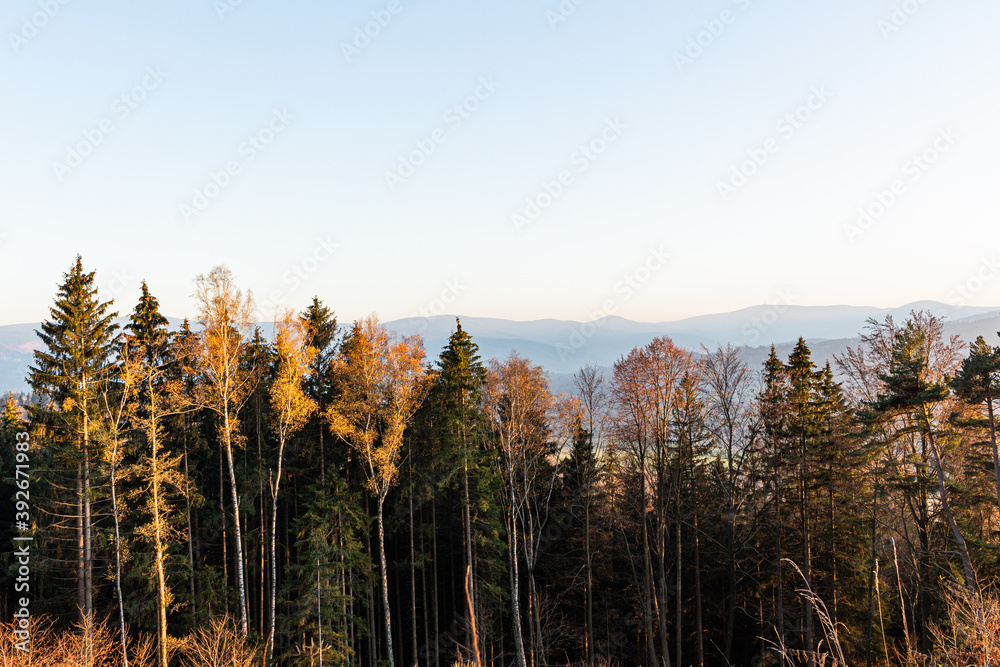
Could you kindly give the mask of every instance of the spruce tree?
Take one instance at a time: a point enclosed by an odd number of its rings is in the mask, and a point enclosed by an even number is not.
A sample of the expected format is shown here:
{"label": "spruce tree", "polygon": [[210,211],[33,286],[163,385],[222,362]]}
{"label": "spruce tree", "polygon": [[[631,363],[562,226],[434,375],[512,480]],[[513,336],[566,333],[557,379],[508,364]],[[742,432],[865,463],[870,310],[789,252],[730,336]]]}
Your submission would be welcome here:
{"label": "spruce tree", "polygon": [[326,428],[320,415],[329,406],[334,394],[334,363],[337,353],[338,331],[337,319],[333,311],[314,295],[312,302],[299,316],[308,329],[308,346],[316,351],[310,365],[310,372],[305,381],[304,388],[306,393],[317,405],[317,412],[304,427],[302,435],[310,439],[314,444],[315,455],[310,463],[318,462],[321,482],[325,477],[328,460],[326,437]]}
{"label": "spruce tree", "polygon": [[[820,373],[815,370],[810,351],[804,340],[800,337],[790,356],[786,369],[788,378],[789,418],[786,432],[791,451],[789,456],[797,459],[797,494],[799,501],[800,536],[801,542],[801,570],[807,588],[812,588],[812,499],[815,480],[814,459],[819,426],[818,393]],[[811,667],[814,663],[813,653],[814,645],[812,600],[806,596],[803,600],[804,635],[807,664]]]}
{"label": "spruce tree", "polygon": [[440,448],[451,460],[461,479],[461,499],[463,559],[463,573],[452,574],[464,578],[464,571],[471,571],[469,590],[470,604],[474,610],[478,605],[476,586],[478,572],[474,536],[482,533],[474,526],[477,522],[476,509],[488,510],[489,500],[478,495],[480,476],[493,474],[493,468],[482,460],[482,450],[478,445],[484,440],[486,429],[482,409],[482,397],[487,375],[478,352],[478,347],[456,317],[456,328],[440,356],[438,380],[432,390],[430,402],[432,406]]}
{"label": "spruce tree", "polygon": [[[56,464],[73,471],[74,485],[72,490],[65,489],[55,470],[51,488],[56,497],[52,497],[50,535],[55,540],[63,539],[68,530],[63,517],[69,518],[74,522],[73,538],[76,563],[77,605],[82,619],[88,622],[94,609],[95,516],[92,507],[99,484],[95,477],[97,456],[93,421],[98,413],[98,396],[113,372],[118,327],[114,320],[118,313],[108,311],[112,303],[100,301],[93,272],[85,272],[79,254],[58,290],[54,306],[50,307],[50,317],[36,332],[43,346],[34,352],[34,363],[29,370],[28,381],[35,393],[47,401],[46,407],[36,410],[34,419],[46,423],[51,429]],[[69,509],[57,508],[58,503],[67,503]]]}

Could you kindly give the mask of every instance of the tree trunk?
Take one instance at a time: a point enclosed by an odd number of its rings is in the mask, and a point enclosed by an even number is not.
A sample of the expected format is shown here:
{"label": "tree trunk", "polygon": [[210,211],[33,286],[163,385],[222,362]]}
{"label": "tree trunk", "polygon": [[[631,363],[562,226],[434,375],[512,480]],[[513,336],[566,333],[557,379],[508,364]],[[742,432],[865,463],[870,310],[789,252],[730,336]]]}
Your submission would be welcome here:
{"label": "tree trunk", "polygon": [[966,586],[974,598],[976,594],[976,582],[966,542],[959,529],[948,499],[945,479],[939,452],[931,430],[931,426],[926,407],[924,407],[923,414],[926,426],[928,430],[927,435],[933,456],[937,476],[941,505],[959,548],[966,577]]}
{"label": "tree trunk", "polygon": [[665,569],[666,552],[668,547],[668,529],[666,525],[665,511],[663,495],[663,485],[659,484],[656,498],[658,509],[656,538],[657,542],[657,559],[659,587],[656,608],[656,614],[658,622],[659,636],[661,647],[661,659],[664,667],[670,667],[671,663],[669,644],[669,636],[666,616],[668,612],[668,590]]}
{"label": "tree trunk", "polygon": [[224,465],[222,453],[222,447],[219,451],[219,501],[222,543],[223,583],[223,599],[228,612],[228,541],[226,519],[226,511],[224,497]]}
{"label": "tree trunk", "polygon": [[183,442],[183,453],[185,484],[185,492],[187,527],[187,545],[189,561],[189,577],[191,616],[192,628],[194,626],[197,615],[197,596],[195,578],[194,536],[192,518],[192,508],[190,494],[190,476],[188,460],[187,437],[187,424],[185,418]]}
{"label": "tree trunk", "polygon": [[[732,656],[732,646],[734,637],[737,600],[737,585],[735,552],[736,548],[735,527],[735,504],[733,496],[734,490],[730,486],[727,502],[727,539],[726,548],[728,584],[728,594],[727,613],[724,640],[724,659],[728,664]],[[778,570],[779,580],[779,599],[780,595],[780,536],[779,538]],[[779,616],[781,614],[779,602]]]}
{"label": "tree trunk", "polygon": [[510,529],[510,553],[511,563],[510,567],[511,589],[512,611],[514,619],[514,631],[515,653],[519,667],[527,667],[524,651],[521,623],[519,593],[518,543],[517,536],[518,532],[516,519],[515,500],[513,485],[513,466],[509,466],[510,486],[511,518]]}
{"label": "tree trunk", "polygon": [[432,522],[432,552],[433,574],[432,578],[433,592],[431,597],[433,606],[432,611],[435,642],[434,657],[434,667],[440,667],[440,650],[441,636],[439,628],[438,585],[437,540],[436,507],[436,496],[431,498]]}
{"label": "tree trunk", "polygon": [[111,475],[110,479],[115,541],[115,579],[119,610],[120,624],[119,628],[121,644],[123,667],[129,667],[126,642],[125,616],[121,580],[121,547],[120,520],[117,496],[117,486],[116,481],[117,477],[118,447],[119,440],[116,434],[114,441],[114,446],[112,454]]}
{"label": "tree trunk", "polygon": [[160,475],[158,453],[158,441],[156,431],[155,406],[151,405],[151,422],[150,431],[152,484],[153,500],[155,565],[157,574],[158,594],[158,656],[161,667],[167,667],[168,663],[167,646],[167,617],[168,595],[166,584],[164,549],[162,538],[163,530],[161,519],[162,510],[160,495]]}
{"label": "tree trunk", "polygon": [[678,515],[676,523],[676,595],[675,603],[676,613],[676,627],[674,628],[675,638],[675,658],[678,665],[682,665],[682,621],[683,615],[682,590],[682,533],[679,509],[679,491],[678,493]]}
{"label": "tree trunk", "polygon": [[696,637],[697,663],[698,667],[704,667],[703,617],[702,612],[701,576],[700,565],[700,541],[698,531],[698,518],[697,501],[695,500],[693,519],[694,541],[695,600],[695,615]]}
{"label": "tree trunk", "polygon": [[76,524],[77,570],[77,605],[81,623],[85,622],[86,595],[85,590],[85,563],[83,517],[83,464],[81,459],[76,465],[76,476],[75,480],[76,492],[76,513],[75,520]]}
{"label": "tree trunk", "polygon": [[[780,510],[780,506],[776,497],[777,530],[776,535],[776,585],[775,600],[776,610],[775,629],[778,636],[778,646],[780,654],[784,656],[785,650],[785,634],[784,619],[783,596],[783,571],[782,560],[783,556],[782,533],[782,526]],[[775,491],[776,495],[779,493],[776,486]]]}
{"label": "tree trunk", "polygon": [[[468,466],[468,444],[466,440],[463,423],[463,431],[462,435],[464,452],[463,473],[463,513],[465,553],[466,566],[470,573],[468,580],[468,594],[470,609],[474,615],[476,597],[475,593],[472,546],[471,511]],[[464,395],[463,397],[463,408],[464,406]]]}
{"label": "tree trunk", "polygon": [[593,611],[593,591],[592,566],[590,542],[590,473],[588,470],[586,485],[585,514],[585,550],[586,572],[586,611],[587,661],[588,667],[593,667],[595,660]]}
{"label": "tree trunk", "polygon": [[411,627],[412,659],[415,665],[419,665],[418,646],[416,580],[414,529],[413,498],[412,471],[412,463],[410,468],[411,476],[411,480],[409,498],[409,527],[410,549],[411,571]]}
{"label": "tree trunk", "polygon": [[996,492],[998,509],[1000,509],[1000,453],[998,449],[994,414],[993,399],[992,395],[988,390],[986,403],[987,404],[992,454],[994,467]]}
{"label": "tree trunk", "polygon": [[647,636],[647,647],[649,663],[649,667],[658,667],[655,645],[655,634],[653,623],[652,599],[655,594],[652,589],[651,572],[651,566],[649,554],[649,548],[648,531],[646,523],[646,504],[645,479],[639,480],[642,485],[641,501],[642,505],[640,509],[642,527],[643,549],[643,558],[644,612]]}
{"label": "tree trunk", "polygon": [[[806,461],[807,451],[804,437],[801,442],[800,485],[803,546],[803,577],[807,588],[811,590],[811,540],[808,485],[806,477]],[[814,648],[812,599],[806,595],[804,603],[805,648],[808,667],[812,667],[815,663],[813,652]]]}
{"label": "tree trunk", "polygon": [[236,573],[238,585],[241,632],[243,637],[248,636],[248,614],[243,559],[243,550],[240,519],[240,508],[231,443],[230,417],[227,410],[224,417],[224,436],[230,480],[234,519],[237,569]]}
{"label": "tree trunk", "polygon": [[321,592],[321,583],[320,562],[317,558],[316,568],[317,576],[317,619],[318,641],[318,648],[319,666],[322,667],[323,663],[322,613]]}
{"label": "tree trunk", "polygon": [[84,454],[84,536],[85,584],[85,606],[86,624],[85,649],[88,662],[93,659],[93,544],[91,498],[91,484],[89,454],[89,449],[85,439]]}
{"label": "tree trunk", "polygon": [[836,521],[835,503],[832,476],[829,491],[830,533],[831,569],[830,574],[831,578],[830,591],[830,595],[832,602],[830,610],[830,619],[835,628],[837,627],[838,613],[838,582],[837,578],[838,570],[837,551],[836,530],[837,526]]}
{"label": "tree trunk", "polygon": [[[273,650],[275,637],[276,617],[277,562],[276,557],[276,528],[278,508],[278,497],[283,468],[283,452],[285,444],[285,438],[281,436],[279,444],[279,452],[275,482],[272,494],[272,514],[270,542],[271,579],[269,627],[267,664],[272,664]],[[319,616],[320,626],[323,618]],[[317,577],[320,572],[317,568]]]}
{"label": "tree trunk", "polygon": [[386,634],[386,649],[389,667],[394,667],[394,656],[391,623],[391,615],[388,590],[387,571],[387,563],[385,553],[383,511],[384,495],[380,495],[377,501],[377,512],[380,566],[380,576],[384,609],[384,618]]}

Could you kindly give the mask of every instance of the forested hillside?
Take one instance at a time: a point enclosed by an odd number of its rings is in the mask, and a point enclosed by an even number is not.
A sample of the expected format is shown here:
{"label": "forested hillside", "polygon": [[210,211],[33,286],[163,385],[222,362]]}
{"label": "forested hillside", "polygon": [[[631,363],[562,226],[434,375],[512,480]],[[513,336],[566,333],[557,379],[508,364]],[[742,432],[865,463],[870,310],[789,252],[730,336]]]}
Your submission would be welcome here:
{"label": "forested hillside", "polygon": [[[253,326],[254,303],[224,266],[194,279],[198,319],[171,333],[150,284],[136,305],[104,301],[79,256],[61,280],[29,371],[33,405],[8,401],[0,427],[0,540],[6,574],[0,593],[0,613],[7,622],[21,606],[17,537],[31,536],[30,606],[35,650],[77,661],[51,664],[228,665],[545,665],[980,665],[1000,663],[1000,620],[996,584],[1000,569],[1000,475],[994,413],[1000,382],[1000,340],[965,341],[944,335],[942,318],[920,310],[903,320],[870,320],[857,345],[818,368],[803,338],[787,356],[774,352],[758,367],[731,345],[691,352],[661,335],[624,354],[607,374],[590,365],[576,372],[573,392],[555,394],[544,369],[521,356],[481,359],[473,332],[457,322],[445,348],[426,351],[420,337],[393,334],[373,316],[345,324],[321,297],[280,315],[269,338]],[[18,467],[29,460],[30,503],[21,503]],[[16,621],[8,625],[0,659],[14,655]]]}

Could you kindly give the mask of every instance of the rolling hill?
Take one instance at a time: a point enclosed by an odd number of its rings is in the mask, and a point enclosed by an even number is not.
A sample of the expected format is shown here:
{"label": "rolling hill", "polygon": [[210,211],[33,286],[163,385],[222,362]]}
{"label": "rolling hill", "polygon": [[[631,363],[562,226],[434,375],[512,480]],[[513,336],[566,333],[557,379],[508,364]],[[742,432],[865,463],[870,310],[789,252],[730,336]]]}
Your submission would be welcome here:
{"label": "rolling hill", "polygon": [[[994,344],[1000,327],[1000,308],[953,306],[931,301],[920,301],[892,309],[852,306],[781,306],[761,305],[730,312],[655,323],[644,323],[613,316],[587,323],[552,319],[520,321],[493,318],[461,317],[463,328],[473,336],[484,359],[506,357],[513,349],[549,370],[556,390],[571,390],[571,374],[587,363],[609,368],[623,354],[657,336],[668,335],[679,345],[692,349],[729,343],[743,348],[747,362],[757,367],[773,343],[780,354],[786,356],[799,335],[808,341],[818,366],[859,341],[858,336],[869,318],[881,320],[888,316],[902,322],[912,310],[928,310],[946,318],[946,332],[970,341],[981,334]],[[0,391],[27,391],[25,378],[33,350],[40,344],[34,332],[37,324],[0,325]],[[429,357],[436,358],[455,326],[455,315],[443,315],[425,318],[407,318],[386,322],[390,328],[402,334],[422,334]],[[271,323],[260,323],[265,337],[271,334]],[[181,322],[171,318],[174,328]]]}

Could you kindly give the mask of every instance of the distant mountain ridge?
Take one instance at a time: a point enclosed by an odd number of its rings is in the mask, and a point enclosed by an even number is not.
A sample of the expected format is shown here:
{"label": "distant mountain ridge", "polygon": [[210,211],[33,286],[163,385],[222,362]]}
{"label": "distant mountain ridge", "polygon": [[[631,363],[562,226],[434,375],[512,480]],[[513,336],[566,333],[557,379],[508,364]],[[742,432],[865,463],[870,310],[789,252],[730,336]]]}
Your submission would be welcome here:
{"label": "distant mountain ridge", "polygon": [[[554,319],[518,321],[497,318],[461,317],[462,326],[479,346],[483,359],[507,357],[513,349],[551,372],[555,388],[571,390],[571,374],[587,363],[609,368],[620,356],[658,336],[669,335],[677,344],[690,349],[730,344],[744,348],[744,357],[754,366],[764,359],[771,343],[785,356],[800,335],[808,341],[818,366],[850,346],[858,345],[858,337],[869,317],[882,322],[887,315],[901,322],[913,311],[926,310],[945,318],[946,334],[956,334],[968,342],[983,334],[991,344],[1000,344],[1000,307],[953,306],[933,301],[919,301],[899,307],[760,305],[729,312],[654,323],[638,322],[612,315],[589,323]],[[25,376],[39,342],[35,333],[39,324],[0,325],[0,391],[27,391]],[[456,316],[450,315],[398,319],[386,322],[387,327],[404,335],[422,334],[429,359],[436,359],[455,328]],[[260,323],[263,335],[270,337],[273,323]],[[181,320],[171,318],[172,329],[180,326]]]}

